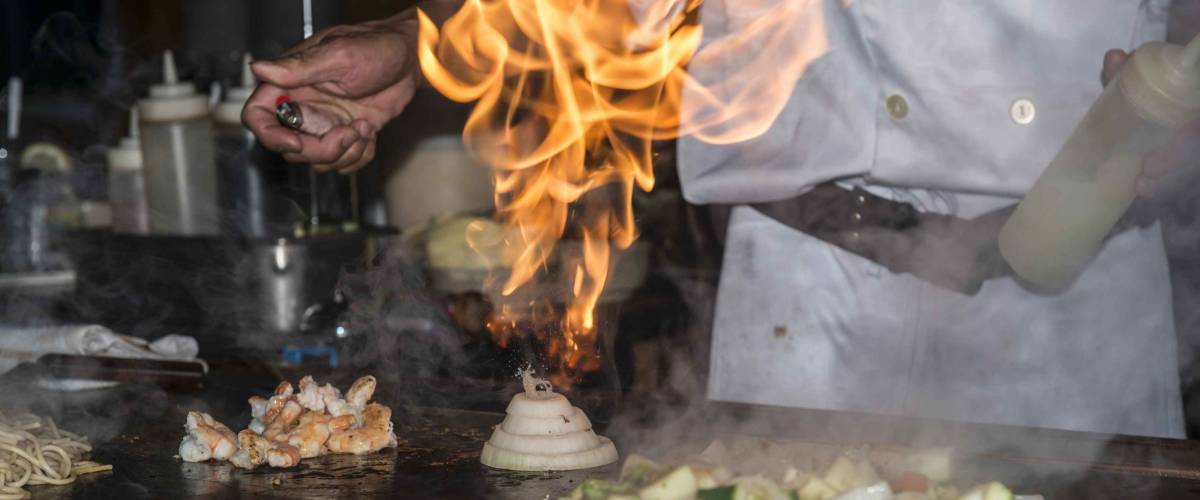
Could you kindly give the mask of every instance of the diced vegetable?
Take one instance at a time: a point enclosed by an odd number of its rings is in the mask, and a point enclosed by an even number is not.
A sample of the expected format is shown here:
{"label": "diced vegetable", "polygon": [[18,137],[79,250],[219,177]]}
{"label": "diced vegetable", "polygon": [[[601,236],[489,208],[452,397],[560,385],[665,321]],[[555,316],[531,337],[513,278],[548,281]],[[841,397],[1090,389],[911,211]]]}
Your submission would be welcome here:
{"label": "diced vegetable", "polygon": [[834,498],[839,493],[835,489],[822,479],[818,477],[812,477],[798,492],[799,500],[828,500]]}
{"label": "diced vegetable", "polygon": [[571,494],[567,498],[570,500],[607,500],[614,487],[614,485],[609,481],[598,479],[587,479],[572,490]]}
{"label": "diced vegetable", "polygon": [[953,476],[953,448],[944,447],[924,450],[910,455],[905,461],[908,470],[921,473],[934,482],[948,482]]}
{"label": "diced vegetable", "polygon": [[699,490],[697,494],[697,500],[733,500],[736,487],[734,486],[724,486],[720,487]]}
{"label": "diced vegetable", "polygon": [[760,476],[747,476],[745,477],[740,477],[734,480],[736,486],[733,498],[735,500],[786,500],[788,495],[776,484],[772,481]]}
{"label": "diced vegetable", "polygon": [[857,468],[853,461],[844,455],[839,455],[829,467],[824,477],[824,481],[836,491],[847,491],[851,489],[856,482]]}
{"label": "diced vegetable", "polygon": [[959,489],[952,485],[934,484],[930,497],[935,500],[956,500],[960,495]]}
{"label": "diced vegetable", "polygon": [[730,482],[733,478],[733,473],[725,467],[720,465],[696,464],[691,464],[692,471],[696,477],[698,487],[702,489],[709,488],[714,488]]}
{"label": "diced vegetable", "polygon": [[831,464],[824,477],[825,482],[839,492],[845,492],[854,489],[869,486],[879,482],[879,476],[867,460],[852,458],[842,454]]}
{"label": "diced vegetable", "polygon": [[629,455],[623,464],[619,478],[621,482],[629,483],[637,485],[642,485],[648,482],[653,478],[658,475],[660,469],[660,465],[652,460],[640,455]]}
{"label": "diced vegetable", "polygon": [[695,477],[689,467],[683,466],[673,470],[639,491],[639,497],[643,500],[677,500],[693,498],[697,493],[698,489]]}
{"label": "diced vegetable", "polygon": [[835,498],[835,500],[893,500],[893,494],[887,482],[879,482],[869,486],[856,488],[841,495]]}
{"label": "diced vegetable", "polygon": [[1006,486],[998,482],[993,481],[974,487],[958,498],[958,500],[1013,500],[1013,494]]}

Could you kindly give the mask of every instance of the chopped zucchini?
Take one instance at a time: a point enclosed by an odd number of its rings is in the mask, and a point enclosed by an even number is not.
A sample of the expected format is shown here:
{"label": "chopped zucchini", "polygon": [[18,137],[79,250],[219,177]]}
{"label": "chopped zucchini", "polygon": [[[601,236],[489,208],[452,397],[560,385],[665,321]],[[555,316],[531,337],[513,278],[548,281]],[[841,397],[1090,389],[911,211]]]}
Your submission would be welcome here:
{"label": "chopped zucchini", "polygon": [[586,479],[573,489],[568,497],[564,497],[568,500],[608,500],[615,486],[609,481],[600,479]]}
{"label": "chopped zucchini", "polygon": [[698,488],[704,489],[715,488],[733,479],[733,473],[723,466],[719,465],[697,464],[691,464],[692,471],[696,477]]}
{"label": "chopped zucchini", "polygon": [[744,476],[734,480],[736,488],[733,496],[733,500],[786,500],[786,493],[774,482],[762,476]]}
{"label": "chopped zucchini", "polygon": [[675,500],[692,498],[697,494],[698,488],[696,479],[690,468],[686,466],[682,466],[675,469],[640,490],[639,497],[643,500]]}
{"label": "chopped zucchini", "polygon": [[825,482],[839,492],[844,492],[859,488],[866,487],[878,483],[880,480],[874,468],[867,460],[852,458],[841,454],[830,466],[824,477]]}
{"label": "chopped zucchini", "polygon": [[960,496],[959,489],[952,485],[943,485],[935,484],[932,490],[931,498],[935,500],[955,500]]}
{"label": "chopped zucchini", "polygon": [[812,477],[802,488],[798,490],[798,495],[800,500],[828,500],[836,497],[838,493],[835,489],[822,479],[817,477]]}
{"label": "chopped zucchini", "polygon": [[641,486],[647,483],[653,478],[658,475],[661,466],[657,463],[643,456],[637,455],[629,455],[623,464],[619,478],[620,482],[637,486]]}
{"label": "chopped zucchini", "polygon": [[917,452],[907,457],[905,463],[907,469],[923,474],[934,482],[943,483],[951,480],[953,473],[953,448],[944,447],[929,449]]}
{"label": "chopped zucchini", "polygon": [[734,486],[723,486],[715,488],[702,489],[697,492],[697,500],[733,500],[736,487]]}
{"label": "chopped zucchini", "polygon": [[835,500],[893,500],[893,494],[887,482],[879,482],[869,486],[856,488],[841,495],[836,497]]}
{"label": "chopped zucchini", "polygon": [[844,455],[839,455],[829,467],[824,477],[824,482],[828,484],[833,489],[840,492],[850,490],[856,482],[857,468],[853,461]]}
{"label": "chopped zucchini", "polygon": [[974,487],[958,498],[958,500],[1013,500],[1013,493],[1005,485],[994,481]]}

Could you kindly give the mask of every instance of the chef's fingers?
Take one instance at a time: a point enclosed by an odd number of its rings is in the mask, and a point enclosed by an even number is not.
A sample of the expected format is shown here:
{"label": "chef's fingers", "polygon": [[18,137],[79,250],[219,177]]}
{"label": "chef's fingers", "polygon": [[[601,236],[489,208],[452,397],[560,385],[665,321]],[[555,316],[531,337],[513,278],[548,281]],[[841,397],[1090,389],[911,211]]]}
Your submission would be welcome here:
{"label": "chef's fingers", "polygon": [[376,134],[377,130],[375,126],[366,120],[358,119],[351,123],[351,127],[355,129],[363,139],[364,147],[361,155],[353,161],[348,162],[344,164],[340,164],[334,168],[340,173],[347,174],[358,169],[374,158],[376,146]]}
{"label": "chef's fingers", "polygon": [[1174,135],[1169,143],[1160,149],[1146,156],[1142,173],[1152,177],[1159,177],[1164,176],[1179,168],[1196,168],[1197,156],[1200,152],[1200,119],[1184,126]]}
{"label": "chef's fingers", "polygon": [[347,49],[322,45],[317,45],[312,48],[270,61],[259,61],[251,64],[252,71],[259,80],[287,89],[318,84],[338,80],[347,73],[348,67],[346,63],[348,59]]}
{"label": "chef's fingers", "polygon": [[1200,119],[1187,124],[1175,135],[1167,146],[1145,157],[1136,185],[1136,191],[1139,196],[1152,196],[1162,191],[1164,186],[1171,186],[1173,192],[1175,187],[1184,188],[1193,185],[1200,172]]}
{"label": "chef's fingers", "polygon": [[360,138],[353,144],[336,160],[328,165],[329,170],[340,171],[358,162],[362,157],[366,149],[369,140]]}
{"label": "chef's fingers", "polygon": [[283,153],[297,153],[301,151],[303,146],[300,134],[280,124],[275,113],[275,100],[284,93],[281,88],[268,84],[262,84],[255,90],[247,101],[242,112],[242,121],[255,135],[264,146],[271,150]]}
{"label": "chef's fingers", "polygon": [[358,161],[344,168],[338,170],[338,173],[345,175],[353,172],[359,169],[374,159],[376,150],[377,141],[374,138],[367,141],[366,147],[362,156]]}
{"label": "chef's fingers", "polygon": [[303,146],[299,152],[284,153],[284,158],[290,162],[297,163],[309,163],[315,166],[320,165],[326,167],[335,162],[361,138],[358,132],[349,126],[337,126],[320,137],[304,134],[299,136]]}
{"label": "chef's fingers", "polygon": [[1112,49],[1105,53],[1103,60],[1103,65],[1101,77],[1102,84],[1106,85],[1116,76],[1120,69],[1130,57],[1130,54],[1118,49]]}

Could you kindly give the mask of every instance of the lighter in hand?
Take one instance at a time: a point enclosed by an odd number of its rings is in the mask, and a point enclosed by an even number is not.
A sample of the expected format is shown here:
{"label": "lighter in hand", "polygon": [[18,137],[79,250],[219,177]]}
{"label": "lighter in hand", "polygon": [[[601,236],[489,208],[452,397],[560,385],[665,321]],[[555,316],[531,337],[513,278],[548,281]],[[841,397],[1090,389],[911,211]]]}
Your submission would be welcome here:
{"label": "lighter in hand", "polygon": [[304,122],[304,116],[298,104],[292,101],[288,95],[280,95],[276,101],[276,117],[281,125],[299,131],[302,129]]}

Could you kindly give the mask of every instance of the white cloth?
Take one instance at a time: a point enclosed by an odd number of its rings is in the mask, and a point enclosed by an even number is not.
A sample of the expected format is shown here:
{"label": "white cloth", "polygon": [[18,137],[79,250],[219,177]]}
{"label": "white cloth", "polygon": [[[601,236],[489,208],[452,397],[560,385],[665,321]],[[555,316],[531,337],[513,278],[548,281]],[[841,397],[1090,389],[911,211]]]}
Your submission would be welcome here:
{"label": "white cloth", "polygon": [[[1110,240],[1073,288],[1058,297],[1033,296],[1008,279],[990,280],[975,297],[967,297],[900,275],[772,221],[748,208],[738,207],[731,218],[714,322],[710,397],[719,400],[873,412],[1077,430],[1180,437],[1183,427],[1168,276],[1159,227],[1128,231]],[[947,190],[896,189],[883,193],[931,210],[969,217],[1011,203],[1030,186],[1101,90],[1098,82],[1102,55],[1107,48],[1134,48],[1144,40],[1163,38],[1167,0],[982,0],[963,2],[924,0],[813,0],[823,28],[827,51],[811,61],[778,119],[764,136],[742,143],[719,147],[688,138],[680,141],[680,171],[686,198],[697,203],[743,203],[787,198],[829,179],[856,177],[877,192],[885,185]],[[708,0],[700,13],[710,41],[743,28],[754,18],[739,12],[736,0]],[[723,79],[747,59],[745,53],[705,59],[690,69],[702,82]],[[1037,109],[1032,123],[1019,124],[1010,108],[1019,99],[1029,99]],[[908,111],[898,120],[885,107],[889,96],[901,96]]]}
{"label": "white cloth", "polygon": [[[25,327],[0,324],[0,373],[7,372],[21,363],[35,361],[43,354],[63,354],[152,359],[167,359],[189,361],[198,360],[198,343],[193,337],[171,334],[149,342],[143,339],[118,334],[100,325],[70,325],[39,327]],[[59,390],[78,390],[118,385],[110,381],[55,381],[48,387]]]}

